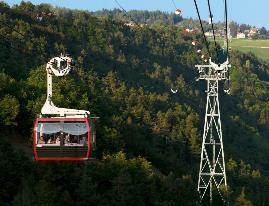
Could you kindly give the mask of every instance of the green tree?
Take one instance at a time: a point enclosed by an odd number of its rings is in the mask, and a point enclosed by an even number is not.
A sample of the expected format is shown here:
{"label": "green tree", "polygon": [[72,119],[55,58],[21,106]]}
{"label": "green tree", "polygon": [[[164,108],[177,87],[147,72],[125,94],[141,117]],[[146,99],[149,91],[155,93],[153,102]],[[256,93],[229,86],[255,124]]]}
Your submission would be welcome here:
{"label": "green tree", "polygon": [[16,97],[9,95],[5,95],[0,101],[0,122],[4,125],[8,126],[9,125],[15,125],[17,124],[15,120],[16,120],[16,118],[19,113],[20,104],[16,98]]}
{"label": "green tree", "polygon": [[235,202],[235,206],[252,206],[252,204],[246,197],[245,192],[245,188],[243,187],[241,192],[239,196],[237,197]]}

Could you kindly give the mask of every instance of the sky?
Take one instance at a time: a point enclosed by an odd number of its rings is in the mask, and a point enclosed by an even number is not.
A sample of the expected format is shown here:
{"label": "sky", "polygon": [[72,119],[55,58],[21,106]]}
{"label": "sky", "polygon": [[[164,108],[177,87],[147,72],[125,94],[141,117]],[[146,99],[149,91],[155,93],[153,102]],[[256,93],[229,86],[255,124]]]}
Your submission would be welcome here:
{"label": "sky", "polygon": [[[269,0],[227,0],[228,4],[228,17],[230,21],[235,21],[239,23],[244,23],[259,27],[265,26],[269,30]],[[48,3],[57,6],[69,8],[74,9],[81,9],[85,10],[94,11],[104,9],[109,9],[118,8],[118,6],[114,0],[47,0],[30,0],[33,4]],[[117,0],[126,10],[134,10],[132,9],[141,10],[158,10],[170,12],[174,12],[175,8],[173,5],[172,0]],[[187,18],[188,17],[197,18],[197,16],[193,0],[174,0],[177,7],[183,11],[182,15]],[[224,17],[224,7],[223,0],[211,0],[212,8],[211,7],[214,18],[214,21],[223,21]],[[209,15],[208,13],[207,2],[206,0],[197,0],[200,12],[203,19],[208,19]],[[19,4],[22,0],[5,0],[3,1],[11,5],[15,4]]]}

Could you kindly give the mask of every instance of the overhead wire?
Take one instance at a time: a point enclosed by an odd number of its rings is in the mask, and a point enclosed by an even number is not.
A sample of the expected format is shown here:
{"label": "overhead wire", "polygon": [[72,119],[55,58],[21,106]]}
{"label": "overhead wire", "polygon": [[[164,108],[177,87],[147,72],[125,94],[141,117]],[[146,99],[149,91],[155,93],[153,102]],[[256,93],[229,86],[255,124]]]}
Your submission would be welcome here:
{"label": "overhead wire", "polygon": [[175,9],[177,9],[177,7],[174,0],[171,0],[173,5],[174,5]]}
{"label": "overhead wire", "polygon": [[123,11],[126,13],[127,13],[127,12],[117,0],[114,0],[121,9]]}
{"label": "overhead wire", "polygon": [[[4,25],[5,26],[11,30],[17,33],[22,36],[25,40],[29,40],[34,46],[36,44],[29,38],[24,34],[16,29],[12,27],[4,21],[2,20],[0,20],[0,24]],[[9,41],[10,44],[10,40],[6,40],[8,39],[4,37],[6,36],[0,35],[4,38],[5,38],[6,41]],[[33,50],[36,50],[35,46],[34,48],[33,46]],[[18,47],[17,49],[19,49]]]}
{"label": "overhead wire", "polygon": [[[228,28],[229,30],[228,25],[228,17],[227,0],[224,0],[225,13],[224,17],[225,25],[225,31],[226,47],[226,59],[229,59],[229,36],[228,32],[229,34]],[[230,72],[230,68],[228,71],[228,80],[227,80],[229,91],[231,87]]]}
{"label": "overhead wire", "polygon": [[[207,4],[209,12],[209,18],[213,35],[214,41],[215,50],[217,58],[217,61],[220,61],[216,38],[215,28],[214,27],[213,16],[211,7],[210,0],[207,0]],[[227,51],[226,50],[227,59],[229,56],[229,46],[228,23],[228,15],[227,0],[223,0],[224,2],[225,9],[224,12],[225,30],[226,47]],[[205,32],[201,18],[198,6],[196,0],[194,0],[194,2],[196,10],[199,20],[201,29],[204,37],[204,42],[205,40],[207,50],[209,54],[210,57],[211,55],[211,53],[209,49],[209,43],[205,34]]]}
{"label": "overhead wire", "polygon": [[227,51],[227,58],[229,58],[229,38],[228,31],[229,33],[228,28],[229,30],[228,25],[228,11],[227,4],[227,0],[224,0],[225,8],[225,24],[226,38],[226,45],[227,49],[226,47]]}
{"label": "overhead wire", "polygon": [[26,38],[26,36],[14,28],[9,25],[5,22],[1,20],[0,19],[0,23],[1,23],[10,29],[14,31],[19,34],[25,38]]}
{"label": "overhead wire", "polygon": [[118,6],[124,13],[124,17],[125,16],[131,19],[131,21],[135,23],[136,25],[140,27],[140,25],[137,21],[133,19],[131,15],[128,14],[127,10],[125,10],[123,6],[120,4],[118,0],[114,0],[114,1]]}
{"label": "overhead wire", "polygon": [[198,1],[194,0],[196,11],[199,19],[200,25],[203,35],[206,46],[208,53],[209,56],[212,56],[210,55],[209,44],[207,38],[205,34],[205,32],[201,18],[199,10],[197,3],[197,2]]}
{"label": "overhead wire", "polygon": [[214,41],[216,54],[217,56],[218,62],[219,60],[217,46],[216,38],[214,26],[213,19],[212,10],[211,9],[210,0],[207,0],[209,12],[210,17],[210,21],[213,34]]}

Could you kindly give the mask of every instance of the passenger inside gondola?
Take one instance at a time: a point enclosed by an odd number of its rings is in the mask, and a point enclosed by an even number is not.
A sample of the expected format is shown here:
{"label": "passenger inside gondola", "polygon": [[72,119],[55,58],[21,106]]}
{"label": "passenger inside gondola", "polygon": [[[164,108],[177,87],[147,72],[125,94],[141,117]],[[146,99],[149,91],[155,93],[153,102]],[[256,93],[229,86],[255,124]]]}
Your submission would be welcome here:
{"label": "passenger inside gondola", "polygon": [[59,145],[60,145],[60,141],[61,143],[60,139],[60,135],[56,137],[56,144]]}
{"label": "passenger inside gondola", "polygon": [[54,136],[50,136],[50,138],[48,142],[48,144],[56,144],[56,137]]}
{"label": "passenger inside gondola", "polygon": [[75,144],[73,143],[78,144],[78,136],[74,135],[70,136],[70,143],[72,143]]}
{"label": "passenger inside gondola", "polygon": [[80,144],[84,144],[82,145],[86,144],[86,137],[84,136],[82,137],[80,137],[79,145]]}
{"label": "passenger inside gondola", "polygon": [[70,135],[68,133],[66,136],[65,134],[64,142],[65,144],[69,144],[70,142]]}
{"label": "passenger inside gondola", "polygon": [[61,126],[59,122],[56,123],[52,122],[54,123],[41,123],[38,125],[37,136],[37,144],[41,146],[41,145],[52,146],[68,146],[81,145],[85,145],[88,143],[87,138],[88,134],[87,130],[86,125],[85,123],[65,123]]}
{"label": "passenger inside gondola", "polygon": [[43,135],[42,134],[38,141],[38,144],[46,144],[45,140]]}

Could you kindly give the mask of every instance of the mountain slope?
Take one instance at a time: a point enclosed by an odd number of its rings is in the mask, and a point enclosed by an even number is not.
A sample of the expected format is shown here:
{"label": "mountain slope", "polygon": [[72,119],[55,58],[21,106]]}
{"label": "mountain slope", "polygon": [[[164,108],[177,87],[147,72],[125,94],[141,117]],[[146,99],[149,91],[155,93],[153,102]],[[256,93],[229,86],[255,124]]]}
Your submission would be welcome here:
{"label": "mountain slope", "polygon": [[[46,81],[45,64],[50,58],[63,52],[69,52],[76,61],[76,66],[71,74],[65,78],[55,79],[54,103],[63,107],[86,109],[101,117],[97,130],[98,138],[97,161],[84,163],[56,163],[42,164],[29,161],[13,150],[9,144],[1,140],[0,165],[5,169],[0,172],[0,183],[5,182],[0,198],[6,205],[38,205],[76,204],[81,205],[130,205],[139,203],[143,205],[194,205],[196,201],[196,188],[205,102],[205,82],[193,83],[197,74],[193,65],[202,63],[191,43],[195,38],[202,43],[201,36],[186,34],[179,29],[171,26],[164,26],[137,28],[128,28],[124,23],[104,17],[97,18],[86,12],[60,9],[56,11],[57,16],[52,18],[43,18],[41,22],[36,17],[41,11],[51,11],[51,6],[43,4],[38,6],[26,3],[10,8],[2,2],[0,8],[0,21],[12,26],[17,32],[6,26],[2,26],[0,41],[4,46],[0,53],[0,118],[2,134],[8,135],[10,130],[15,130],[29,141],[34,119],[39,112],[46,98]],[[231,188],[231,202],[236,202],[243,189],[247,198],[257,205],[265,205],[269,197],[267,189],[269,185],[267,176],[269,169],[268,152],[269,142],[268,135],[269,115],[268,91],[269,67],[254,56],[236,52],[231,55],[232,70],[231,75],[232,82],[231,95],[227,97],[222,91],[220,97],[228,177],[228,181]],[[178,88],[179,94],[173,96],[170,92],[171,87]],[[16,173],[8,173],[18,168],[22,168]],[[198,48],[204,48],[201,43]]]}

